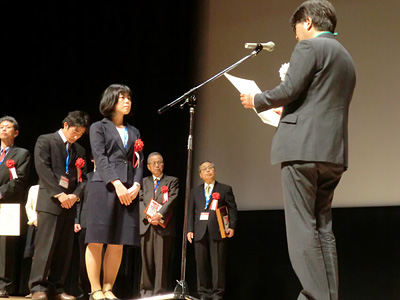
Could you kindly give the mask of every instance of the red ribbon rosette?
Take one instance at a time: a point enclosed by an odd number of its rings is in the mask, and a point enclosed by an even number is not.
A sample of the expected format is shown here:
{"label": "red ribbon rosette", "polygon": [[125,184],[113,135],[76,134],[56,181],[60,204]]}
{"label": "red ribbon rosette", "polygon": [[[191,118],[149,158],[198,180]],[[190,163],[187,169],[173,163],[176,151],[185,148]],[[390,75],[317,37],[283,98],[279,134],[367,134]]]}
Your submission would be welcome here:
{"label": "red ribbon rosette", "polygon": [[[139,166],[139,162],[140,158],[139,152],[142,151],[144,144],[142,140],[141,139],[137,139],[135,142],[134,147],[134,155],[135,155],[133,158],[133,167],[135,168]],[[136,155],[136,160],[135,162],[135,157]]]}
{"label": "red ribbon rosette", "polygon": [[169,194],[168,191],[169,193],[169,188],[167,186],[163,186],[162,188],[161,186],[161,191],[163,194],[163,200],[162,204],[163,204],[168,201]]}
{"label": "red ribbon rosette", "polygon": [[77,178],[78,182],[82,182],[82,170],[80,170],[84,167],[85,163],[85,160],[81,158],[78,158],[75,163],[75,165],[77,169]]}
{"label": "red ribbon rosette", "polygon": [[217,191],[216,193],[212,193],[212,198],[213,200],[211,204],[211,210],[216,210],[218,207],[218,200],[220,199],[220,195]]}
{"label": "red ribbon rosette", "polygon": [[15,165],[15,161],[11,159],[10,159],[6,161],[6,167],[9,168],[10,176],[10,180],[15,179],[13,178],[18,178],[16,172]]}
{"label": "red ribbon rosette", "polygon": [[215,200],[219,200],[220,199],[220,195],[217,191],[216,193],[212,193],[212,199]]}
{"label": "red ribbon rosette", "polygon": [[9,169],[15,167],[15,161],[11,159],[10,159],[6,161],[6,165]]}

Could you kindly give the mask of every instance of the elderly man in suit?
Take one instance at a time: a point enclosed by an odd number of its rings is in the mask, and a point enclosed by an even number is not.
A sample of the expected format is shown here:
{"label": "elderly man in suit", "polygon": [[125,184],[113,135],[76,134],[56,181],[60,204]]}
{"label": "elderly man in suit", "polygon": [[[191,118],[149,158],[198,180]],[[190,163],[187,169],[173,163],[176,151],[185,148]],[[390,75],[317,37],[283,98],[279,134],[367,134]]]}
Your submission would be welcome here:
{"label": "elderly man in suit", "polygon": [[74,111],[69,113],[63,122],[63,128],[54,133],[41,135],[36,142],[34,156],[36,170],[39,178],[39,190],[36,209],[38,213],[38,229],[35,239],[35,248],[29,282],[33,300],[47,300],[51,287],[55,288],[55,300],[72,300],[76,298],[65,293],[63,287],[72,252],[74,229],[74,221],[76,213],[76,202],[79,202],[83,194],[86,183],[85,149],[75,142],[86,132],[89,125],[88,115],[80,111]]}
{"label": "elderly man in suit", "polygon": [[241,94],[241,101],[245,108],[255,108],[259,112],[278,107],[283,106],[281,120],[272,142],[271,159],[273,164],[281,162],[281,167],[288,245],[292,265],[303,287],[298,299],[338,300],[338,273],[335,237],[332,230],[331,205],[335,189],[348,165],[348,117],[349,107],[356,81],[355,71],[352,58],[346,50],[333,36],[336,25],[336,16],[334,8],[330,2],[324,0],[320,1],[311,0],[301,4],[292,15],[291,22],[298,41],[290,60],[290,65],[284,81],[274,89],[258,94]]}
{"label": "elderly man in suit", "polygon": [[[168,270],[172,240],[175,235],[175,222],[172,218],[178,195],[179,189],[179,183],[178,178],[163,174],[164,166],[163,156],[157,152],[153,152],[148,157],[147,162],[147,166],[152,175],[143,179],[143,188],[140,192],[140,202],[141,206],[140,211],[141,215],[140,220],[140,228],[142,251],[141,295],[146,297],[161,294],[167,292],[168,282]],[[144,213],[151,200],[153,200],[162,205],[160,210],[150,217]]]}
{"label": "elderly man in suit", "polygon": [[205,183],[192,189],[188,206],[187,223],[187,238],[190,243],[194,241],[195,255],[197,270],[197,278],[198,292],[202,300],[207,299],[217,300],[223,298],[225,286],[225,277],[226,255],[227,241],[222,237],[217,219],[216,209],[226,206],[228,209],[229,227],[226,232],[226,236],[229,238],[233,237],[237,221],[237,208],[234,195],[231,187],[215,180],[216,173],[214,163],[207,161],[200,164],[199,169],[200,177]]}
{"label": "elderly man in suit", "polygon": [[[0,119],[0,138],[1,142],[0,153],[0,204],[5,203],[17,203],[21,204],[25,202],[26,194],[26,187],[28,178],[30,171],[30,154],[28,150],[14,146],[14,141],[19,133],[19,126],[16,120],[10,116],[5,116]],[[8,298],[9,294],[6,288],[8,286],[18,278],[19,263],[22,259],[23,240],[22,242],[19,237],[12,237],[0,236],[0,298]],[[20,205],[21,212],[19,216],[23,216],[22,211],[24,206]],[[12,167],[16,172],[12,172]],[[11,164],[14,165],[10,168]]]}

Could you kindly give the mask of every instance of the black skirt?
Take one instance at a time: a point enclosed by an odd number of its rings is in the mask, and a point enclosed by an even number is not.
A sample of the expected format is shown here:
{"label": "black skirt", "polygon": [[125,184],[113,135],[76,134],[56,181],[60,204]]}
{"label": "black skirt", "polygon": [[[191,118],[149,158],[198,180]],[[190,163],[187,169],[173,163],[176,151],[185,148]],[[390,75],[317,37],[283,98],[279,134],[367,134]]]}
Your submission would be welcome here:
{"label": "black skirt", "polygon": [[107,186],[101,181],[93,181],[89,183],[89,190],[87,202],[87,227],[85,243],[91,243],[114,244],[121,245],[140,246],[139,221],[139,200],[138,196],[128,207],[122,204],[117,196],[114,188],[111,184]]}

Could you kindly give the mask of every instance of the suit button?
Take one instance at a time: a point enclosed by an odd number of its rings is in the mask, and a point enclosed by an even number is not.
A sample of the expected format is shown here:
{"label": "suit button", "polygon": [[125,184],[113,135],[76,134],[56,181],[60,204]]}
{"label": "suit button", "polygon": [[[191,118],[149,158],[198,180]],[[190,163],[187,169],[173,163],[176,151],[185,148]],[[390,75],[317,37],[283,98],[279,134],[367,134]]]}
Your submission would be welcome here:
{"label": "suit button", "polygon": [[128,163],[126,162],[128,161],[123,161],[124,164]]}

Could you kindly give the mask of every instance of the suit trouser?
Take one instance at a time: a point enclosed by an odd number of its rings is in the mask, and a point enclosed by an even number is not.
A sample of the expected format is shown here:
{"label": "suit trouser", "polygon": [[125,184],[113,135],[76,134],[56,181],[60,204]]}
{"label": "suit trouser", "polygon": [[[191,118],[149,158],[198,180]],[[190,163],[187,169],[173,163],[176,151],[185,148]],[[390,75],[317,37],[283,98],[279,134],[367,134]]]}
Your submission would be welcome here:
{"label": "suit trouser", "polygon": [[32,262],[31,273],[29,281],[31,292],[48,291],[51,283],[54,286],[56,294],[63,292],[63,286],[70,262],[72,253],[74,229],[74,216],[68,210],[64,209],[59,216],[44,212],[38,212],[38,228],[35,238],[35,249]]}
{"label": "suit trouser", "polygon": [[17,283],[19,273],[21,256],[20,249],[19,236],[0,236],[0,289],[4,289],[13,283],[14,283],[14,291]]}
{"label": "suit trouser", "polygon": [[284,200],[286,226],[289,254],[292,265],[303,288],[297,300],[338,300],[338,271],[336,245],[335,239],[332,229],[331,205],[334,191],[340,180],[343,170],[343,166],[329,163],[309,162],[287,162],[282,164],[281,170]]}
{"label": "suit trouser", "polygon": [[154,226],[150,225],[148,229],[141,238],[142,262],[142,268],[141,283],[140,287],[142,296],[150,296],[165,293],[168,286],[168,271],[169,259],[172,242],[172,236],[161,236],[154,230]]}
{"label": "suit trouser", "polygon": [[197,271],[197,286],[199,295],[201,296],[205,295],[213,299],[223,299],[225,284],[226,251],[227,247],[226,244],[226,240],[213,240],[207,230],[203,238],[199,241],[195,241],[194,245],[195,249],[195,255]]}
{"label": "suit trouser", "polygon": [[88,278],[85,261],[85,257],[86,245],[84,242],[85,238],[86,228],[82,228],[80,231],[74,234],[74,238],[73,245],[71,261],[70,265],[65,281],[64,286],[65,290],[68,294],[73,295],[77,297],[84,295],[84,299],[91,291],[90,282]]}

